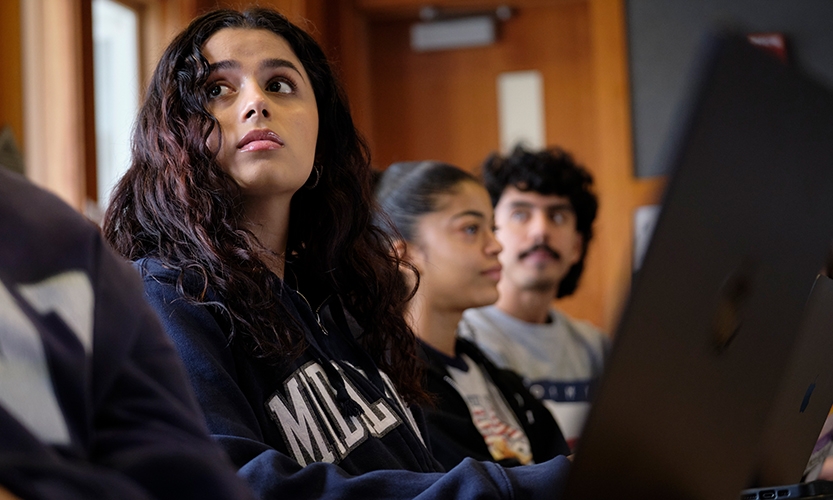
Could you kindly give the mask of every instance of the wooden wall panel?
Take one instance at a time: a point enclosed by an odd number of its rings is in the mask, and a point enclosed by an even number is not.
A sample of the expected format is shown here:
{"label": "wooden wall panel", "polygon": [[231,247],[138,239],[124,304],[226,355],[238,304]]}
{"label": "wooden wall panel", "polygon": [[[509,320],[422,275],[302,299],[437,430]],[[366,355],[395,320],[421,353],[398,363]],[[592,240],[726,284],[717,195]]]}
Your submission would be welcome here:
{"label": "wooden wall panel", "polygon": [[20,0],[5,0],[0,3],[0,68],[2,68],[2,78],[0,78],[0,128],[9,125],[22,152],[24,138],[22,84],[23,80],[21,32],[21,15]]}
{"label": "wooden wall panel", "polygon": [[624,300],[629,290],[632,273],[633,209],[633,195],[635,188],[632,158],[625,22],[623,2],[606,0],[589,1],[592,47],[594,116],[595,129],[592,135],[596,152],[596,181],[601,204],[595,230],[597,235],[588,264],[593,273],[587,277],[592,281],[588,283],[596,292],[601,300],[595,304],[577,304],[577,309],[585,310],[592,305],[596,306],[595,316],[609,331],[615,327]]}
{"label": "wooden wall panel", "polygon": [[80,119],[83,129],[82,163],[83,167],[83,186],[81,186],[84,201],[98,202],[97,162],[95,113],[94,56],[92,2],[84,0],[79,3],[78,11],[78,18],[80,29],[77,34],[80,51],[79,70],[81,99],[78,111],[81,115]]}
{"label": "wooden wall panel", "polygon": [[[380,20],[370,23],[371,90],[374,97],[373,123],[376,165],[381,168],[396,160],[433,158],[447,161],[474,171],[486,155],[499,148],[496,79],[501,72],[535,69],[544,74],[547,142],[562,145],[588,164],[592,164],[593,101],[586,4],[572,3],[552,7],[523,9],[502,26],[498,43],[487,47],[417,53],[411,51],[409,44],[409,27],[413,20]],[[541,32],[551,34],[542,45],[540,38]]]}

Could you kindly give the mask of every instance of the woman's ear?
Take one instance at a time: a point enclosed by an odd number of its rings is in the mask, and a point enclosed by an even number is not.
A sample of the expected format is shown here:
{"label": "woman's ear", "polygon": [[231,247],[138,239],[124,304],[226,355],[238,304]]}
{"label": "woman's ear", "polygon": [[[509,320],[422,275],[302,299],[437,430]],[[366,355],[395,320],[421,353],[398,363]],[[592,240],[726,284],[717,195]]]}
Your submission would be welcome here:
{"label": "woman's ear", "polygon": [[403,273],[408,287],[412,289],[417,286],[418,280],[418,270],[413,261],[413,256],[406,241],[401,239],[398,239],[393,242],[393,247],[392,251],[398,260],[399,262],[399,271]]}
{"label": "woman's ear", "polygon": [[407,260],[408,255],[407,254],[407,244],[403,239],[398,239],[393,242],[393,251],[395,255],[399,260],[403,261]]}

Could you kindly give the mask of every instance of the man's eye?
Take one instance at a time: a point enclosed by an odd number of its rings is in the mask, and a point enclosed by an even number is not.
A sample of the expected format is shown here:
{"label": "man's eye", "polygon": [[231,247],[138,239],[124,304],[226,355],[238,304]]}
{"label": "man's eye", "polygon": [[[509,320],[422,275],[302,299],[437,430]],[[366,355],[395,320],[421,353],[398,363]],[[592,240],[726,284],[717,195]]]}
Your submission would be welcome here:
{"label": "man's eye", "polygon": [[517,221],[521,222],[527,220],[528,216],[529,215],[525,212],[521,211],[519,211],[511,213],[511,218]]}
{"label": "man's eye", "polygon": [[551,218],[554,224],[559,225],[563,225],[568,223],[573,218],[573,214],[572,210],[566,209],[562,209],[564,210],[559,210],[552,213]]}

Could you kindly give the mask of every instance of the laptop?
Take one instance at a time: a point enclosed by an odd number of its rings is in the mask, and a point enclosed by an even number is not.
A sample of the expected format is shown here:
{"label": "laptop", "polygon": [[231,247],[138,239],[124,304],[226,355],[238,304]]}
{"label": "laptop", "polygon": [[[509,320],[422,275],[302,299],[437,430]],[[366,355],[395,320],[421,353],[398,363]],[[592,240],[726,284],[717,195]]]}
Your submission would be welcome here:
{"label": "laptop", "polygon": [[566,499],[736,499],[762,469],[760,444],[797,340],[806,302],[833,237],[833,93],[749,43],[741,36],[726,35],[712,40],[698,69],[691,101],[686,106],[664,157],[673,172],[649,247],[619,325],[606,371],[586,424],[564,492]]}
{"label": "laptop", "polygon": [[833,494],[833,483],[819,482],[800,484],[808,462],[833,402],[833,312],[833,280],[820,274],[817,279],[806,305],[801,326],[796,331],[796,344],[791,355],[761,438],[756,458],[757,462],[751,485],[758,487],[742,491],[741,500],[760,500],[772,498],[799,498],[824,494]]}

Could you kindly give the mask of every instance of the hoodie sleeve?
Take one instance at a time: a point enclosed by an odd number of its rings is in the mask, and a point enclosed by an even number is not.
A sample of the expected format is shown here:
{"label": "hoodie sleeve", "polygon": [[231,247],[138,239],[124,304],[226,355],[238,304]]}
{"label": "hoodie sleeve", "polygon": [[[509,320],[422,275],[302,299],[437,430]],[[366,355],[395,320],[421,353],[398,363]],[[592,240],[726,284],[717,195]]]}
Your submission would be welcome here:
{"label": "hoodie sleeve", "polygon": [[0,485],[12,494],[28,500],[111,499],[248,499],[252,496],[219,447],[209,436],[196,400],[188,384],[181,362],[153,311],[143,299],[143,287],[133,268],[106,246],[98,229],[54,196],[0,172],[0,393]]}
{"label": "hoodie sleeve", "polygon": [[335,465],[320,462],[302,467],[284,455],[276,453],[269,457],[270,467],[264,467],[264,463],[249,463],[240,470],[240,474],[247,479],[262,499],[289,498],[307,498],[387,500],[474,499],[557,500],[564,486],[569,468],[569,460],[561,455],[545,463],[511,468],[504,468],[492,462],[479,462],[469,457],[448,472],[425,473],[400,470],[378,470],[355,476],[347,475]]}
{"label": "hoodie sleeve", "polygon": [[[146,275],[145,284],[148,299],[159,315],[182,357],[213,436],[222,446],[239,469],[238,473],[262,499],[292,498],[363,499],[500,499],[553,499],[553,491],[561,491],[570,463],[565,457],[558,457],[546,463],[514,469],[505,469],[493,463],[483,463],[468,459],[447,473],[430,473],[401,470],[377,470],[352,476],[338,466],[330,463],[318,462],[303,466],[279,450],[269,445],[264,437],[265,429],[241,388],[240,378],[250,376],[237,368],[224,331],[208,307],[189,304],[180,297],[171,283]],[[249,380],[246,385],[257,385]]]}
{"label": "hoodie sleeve", "polygon": [[75,460],[61,455],[34,435],[12,415],[0,405],[0,427],[3,431],[0,435],[0,484],[6,487],[16,497],[29,500],[83,500],[93,498],[104,500],[153,500],[152,496],[131,479],[109,468],[98,466],[91,462],[79,459]]}

